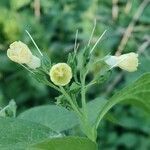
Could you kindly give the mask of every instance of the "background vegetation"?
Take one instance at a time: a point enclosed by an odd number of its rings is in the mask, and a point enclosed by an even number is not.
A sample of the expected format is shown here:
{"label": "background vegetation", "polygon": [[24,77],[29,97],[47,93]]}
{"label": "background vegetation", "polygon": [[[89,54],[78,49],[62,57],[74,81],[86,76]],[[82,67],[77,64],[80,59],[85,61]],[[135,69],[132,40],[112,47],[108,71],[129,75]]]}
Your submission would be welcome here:
{"label": "background vegetation", "polygon": [[[77,29],[79,30],[78,42],[80,43],[80,47],[87,43],[93,27],[94,19],[97,19],[97,27],[92,42],[94,43],[106,28],[107,32],[96,49],[95,54],[96,57],[101,57],[109,53],[113,54],[118,53],[137,52],[140,56],[140,63],[138,71],[134,73],[127,73],[117,69],[113,71],[111,78],[105,85],[93,87],[87,97],[90,101],[97,96],[108,97],[124,86],[135,80],[144,73],[150,71],[149,63],[150,63],[150,0],[40,0],[1,0],[0,3],[0,82],[0,106],[3,107],[12,99],[16,101],[18,108],[17,114],[28,108],[39,105],[48,104],[56,102],[55,98],[58,93],[34,80],[27,71],[20,66],[7,59],[6,52],[9,44],[16,40],[20,40],[26,43],[34,51],[34,47],[31,41],[25,32],[25,29],[29,31],[42,51],[45,51],[54,62],[65,61],[68,52],[73,50],[75,34]],[[146,150],[150,149],[150,121],[147,115],[135,108],[127,105],[123,106],[121,105],[114,108],[111,112],[115,118],[104,120],[100,130],[98,139],[101,143],[100,146],[104,150]],[[93,73],[98,70],[99,70],[100,66],[95,66]]]}

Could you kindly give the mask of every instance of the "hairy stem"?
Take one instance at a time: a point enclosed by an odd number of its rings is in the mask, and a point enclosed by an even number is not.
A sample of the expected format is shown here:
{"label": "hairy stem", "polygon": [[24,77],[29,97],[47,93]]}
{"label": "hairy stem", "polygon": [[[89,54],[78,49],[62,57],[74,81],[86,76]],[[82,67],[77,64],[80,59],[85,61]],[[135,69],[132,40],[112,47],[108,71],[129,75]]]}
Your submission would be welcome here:
{"label": "hairy stem", "polygon": [[82,118],[82,115],[78,107],[74,104],[72,99],[68,93],[67,93],[63,87],[60,87],[60,89],[61,93],[65,96],[67,100],[70,104],[72,107],[72,108],[79,116],[80,117]]}
{"label": "hairy stem", "polygon": [[51,87],[52,88],[53,88],[58,91],[61,92],[61,91],[58,87],[54,85],[50,82],[48,82],[47,85]]}
{"label": "hairy stem", "polygon": [[87,118],[87,112],[86,99],[86,93],[85,80],[85,74],[81,82],[82,87],[81,88],[81,94],[82,106],[85,118],[86,120]]}

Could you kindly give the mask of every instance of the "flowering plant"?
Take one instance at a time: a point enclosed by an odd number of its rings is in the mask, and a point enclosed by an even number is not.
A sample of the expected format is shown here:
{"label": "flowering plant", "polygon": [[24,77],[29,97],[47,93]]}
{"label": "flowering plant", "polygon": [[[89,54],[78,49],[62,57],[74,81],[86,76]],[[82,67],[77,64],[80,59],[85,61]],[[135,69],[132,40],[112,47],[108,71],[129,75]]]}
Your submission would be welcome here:
{"label": "flowering plant", "polygon": [[[149,112],[150,110],[150,105],[145,105],[145,102],[150,99],[150,74],[145,74],[139,79],[128,87],[122,90],[116,94],[109,100],[97,99],[87,102],[86,95],[91,87],[97,84],[101,84],[108,80],[111,74],[113,68],[118,67],[126,71],[131,72],[136,71],[138,66],[138,54],[132,52],[132,53],[125,54],[118,56],[114,56],[108,55],[102,58],[96,59],[94,53],[95,48],[106,31],[104,32],[93,46],[91,46],[91,37],[86,47],[78,51],[77,37],[76,33],[75,45],[74,50],[68,54],[68,59],[66,63],[62,62],[55,64],[53,64],[52,60],[42,53],[29,33],[27,32],[36,47],[38,51],[35,57],[30,50],[27,45],[20,41],[12,43],[9,48],[7,52],[8,57],[13,61],[19,63],[29,71],[31,72],[32,76],[40,82],[47,85],[56,90],[60,93],[60,96],[56,98],[56,105],[46,106],[42,106],[36,107],[20,114],[17,118],[19,123],[21,124],[20,119],[27,121],[31,121],[38,124],[38,126],[33,125],[35,128],[33,133],[40,129],[43,133],[43,137],[39,131],[39,138],[31,137],[34,139],[29,142],[26,140],[24,141],[25,145],[28,145],[29,149],[59,149],[63,150],[64,149],[80,150],[79,146],[83,150],[96,150],[97,148],[96,139],[97,141],[97,130],[101,121],[105,116],[106,113],[115,105],[120,102],[125,101],[133,104],[140,103],[142,107],[146,107]],[[62,131],[66,131],[76,126],[82,131],[81,137],[77,136],[68,136]],[[87,80],[87,76],[91,73],[93,68],[95,64],[102,64],[100,70],[94,74],[91,80]],[[146,100],[142,95],[147,95]],[[40,124],[45,126],[48,128],[41,127]],[[64,148],[59,145],[64,144]],[[5,111],[2,111],[5,117]],[[24,122],[28,127],[28,123]],[[29,133],[25,136],[29,137]],[[28,129],[27,132],[31,132]],[[48,118],[52,117],[51,120]]]}

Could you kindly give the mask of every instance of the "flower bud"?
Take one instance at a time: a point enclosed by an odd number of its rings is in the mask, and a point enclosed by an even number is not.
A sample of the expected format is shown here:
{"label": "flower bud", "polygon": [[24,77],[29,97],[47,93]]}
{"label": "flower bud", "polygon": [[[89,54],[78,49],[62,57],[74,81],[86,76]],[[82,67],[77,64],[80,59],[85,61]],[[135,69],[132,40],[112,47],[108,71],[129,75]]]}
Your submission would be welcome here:
{"label": "flower bud", "polygon": [[71,68],[68,64],[64,63],[59,63],[57,64],[52,66],[52,68],[50,70],[50,78],[52,82],[56,85],[63,86],[67,85],[70,81],[72,77],[72,72]]}
{"label": "flower bud", "polygon": [[40,67],[41,65],[41,60],[37,57],[33,55],[32,54],[32,58],[30,62],[28,64],[27,62],[27,66],[31,68],[31,69],[35,69]]}
{"label": "flower bud", "polygon": [[32,54],[30,50],[27,45],[20,41],[14,41],[16,42],[12,43],[7,51],[7,55],[12,61],[22,64],[26,63],[25,64],[30,62],[32,58]]}
{"label": "flower bud", "polygon": [[111,68],[115,67],[118,67],[129,72],[133,72],[137,70],[138,64],[138,54],[131,52],[131,53],[120,55],[122,56],[111,56],[107,57],[105,61],[107,65],[108,64]]}

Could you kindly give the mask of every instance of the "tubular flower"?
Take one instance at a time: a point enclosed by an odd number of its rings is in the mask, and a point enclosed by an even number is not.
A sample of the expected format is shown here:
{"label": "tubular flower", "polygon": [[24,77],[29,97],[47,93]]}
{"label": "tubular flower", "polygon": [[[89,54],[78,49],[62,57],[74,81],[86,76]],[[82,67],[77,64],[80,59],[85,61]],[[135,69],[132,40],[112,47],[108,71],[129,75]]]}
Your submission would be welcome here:
{"label": "tubular flower", "polygon": [[31,61],[32,59],[32,54],[30,50],[27,45],[20,41],[15,41],[15,42],[11,44],[9,49],[7,51],[7,56],[13,61],[17,63],[25,64]]}
{"label": "tubular flower", "polygon": [[12,43],[7,51],[7,55],[9,58],[10,59],[15,62],[21,64],[25,64],[32,69],[36,69],[36,68],[40,67],[41,63],[40,59],[37,57],[33,55],[32,54],[30,50],[27,45],[20,41],[14,41],[16,42]]}
{"label": "tubular flower", "polygon": [[63,86],[67,85],[70,81],[72,77],[72,72],[71,68],[68,64],[64,63],[59,63],[57,64],[52,66],[51,70],[50,68],[50,73],[49,73],[51,81],[56,85]]}
{"label": "tubular flower", "polygon": [[122,56],[108,56],[105,61],[107,65],[108,64],[111,68],[115,67],[118,67],[129,72],[133,72],[137,70],[138,64],[138,54],[131,52],[131,53],[120,55]]}

